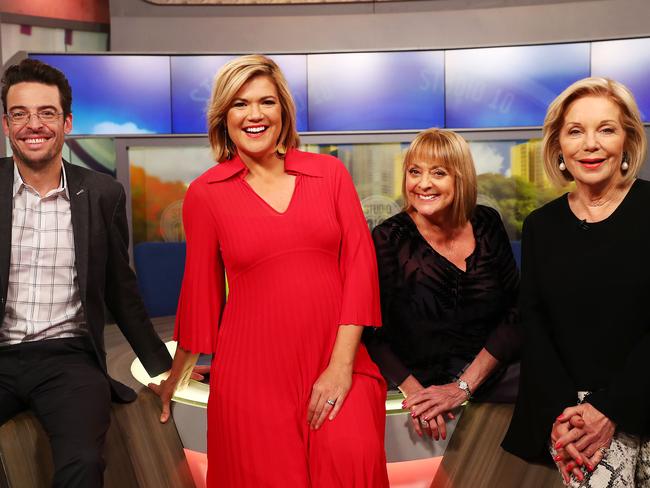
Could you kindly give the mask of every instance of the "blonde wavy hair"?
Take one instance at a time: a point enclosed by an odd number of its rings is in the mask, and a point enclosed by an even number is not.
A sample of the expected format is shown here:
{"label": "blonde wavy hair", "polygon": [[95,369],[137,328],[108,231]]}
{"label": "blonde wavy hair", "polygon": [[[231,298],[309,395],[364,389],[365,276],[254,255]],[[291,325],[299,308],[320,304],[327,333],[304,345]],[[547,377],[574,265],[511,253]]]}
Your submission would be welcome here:
{"label": "blonde wavy hair", "polygon": [[253,78],[259,76],[268,76],[276,86],[282,115],[282,129],[277,142],[276,154],[282,158],[288,149],[299,146],[299,138],[296,128],[296,109],[286,79],[275,62],[266,56],[254,54],[239,57],[229,62],[220,69],[215,78],[207,112],[208,136],[214,158],[218,162],[230,159],[236,154],[236,147],[228,135],[227,126],[227,114],[236,95],[243,85]]}
{"label": "blonde wavy hair", "polygon": [[619,82],[607,78],[597,77],[590,77],[575,82],[563,91],[549,106],[545,119],[543,129],[543,142],[542,147],[545,170],[550,180],[557,186],[563,186],[573,180],[570,172],[559,170],[559,157],[561,153],[559,139],[567,110],[573,102],[583,97],[592,96],[606,97],[617,105],[621,112],[621,123],[626,133],[624,149],[628,157],[628,169],[623,173],[624,181],[629,181],[637,176],[645,160],[647,143],[645,132],[637,104],[630,90]]}

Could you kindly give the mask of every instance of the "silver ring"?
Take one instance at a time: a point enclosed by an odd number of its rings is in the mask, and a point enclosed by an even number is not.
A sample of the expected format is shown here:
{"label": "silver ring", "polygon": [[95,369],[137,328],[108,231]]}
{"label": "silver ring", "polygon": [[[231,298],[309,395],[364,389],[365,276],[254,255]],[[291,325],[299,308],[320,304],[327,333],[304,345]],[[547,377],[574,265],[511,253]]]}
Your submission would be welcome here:
{"label": "silver ring", "polygon": [[332,406],[334,406],[336,402],[336,400],[330,399],[329,399],[325,402],[328,404]]}
{"label": "silver ring", "polygon": [[428,421],[424,420],[425,419],[420,419],[420,424],[424,427],[428,427],[429,425]]}
{"label": "silver ring", "polygon": [[607,451],[607,448],[603,446],[603,447],[598,448],[598,451],[600,451],[602,455],[605,455]]}

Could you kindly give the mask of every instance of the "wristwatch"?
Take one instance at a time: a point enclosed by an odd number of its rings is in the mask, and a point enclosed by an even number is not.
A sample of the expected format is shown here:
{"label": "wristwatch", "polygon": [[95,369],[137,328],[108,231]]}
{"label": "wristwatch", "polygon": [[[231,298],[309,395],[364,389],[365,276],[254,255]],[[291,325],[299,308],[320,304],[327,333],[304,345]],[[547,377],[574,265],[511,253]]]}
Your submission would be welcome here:
{"label": "wristwatch", "polygon": [[467,400],[469,400],[471,396],[471,391],[467,382],[459,378],[456,382],[460,390],[461,389],[466,394]]}

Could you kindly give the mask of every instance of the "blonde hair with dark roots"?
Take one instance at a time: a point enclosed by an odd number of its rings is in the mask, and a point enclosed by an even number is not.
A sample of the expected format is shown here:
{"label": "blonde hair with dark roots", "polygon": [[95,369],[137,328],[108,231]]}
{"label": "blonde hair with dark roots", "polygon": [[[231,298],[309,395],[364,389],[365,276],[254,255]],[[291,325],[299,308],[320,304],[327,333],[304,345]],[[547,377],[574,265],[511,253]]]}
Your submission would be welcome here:
{"label": "blonde hair with dark roots", "polygon": [[561,153],[559,141],[560,132],[564,124],[565,114],[572,102],[584,97],[591,96],[606,97],[617,105],[621,112],[621,123],[626,133],[624,149],[628,157],[628,168],[624,175],[624,181],[629,181],[637,176],[645,160],[647,143],[645,131],[637,105],[633,95],[623,84],[607,78],[597,77],[590,77],[575,82],[563,91],[549,106],[545,119],[543,129],[543,156],[545,170],[550,180],[557,186],[563,186],[573,180],[570,172],[559,170],[559,157]]}
{"label": "blonde hair with dark roots", "polygon": [[276,154],[282,158],[288,149],[297,147],[299,143],[299,137],[296,128],[295,104],[284,76],[275,62],[266,56],[254,54],[239,57],[229,62],[220,69],[215,78],[207,112],[208,135],[214,158],[218,162],[230,159],[236,154],[236,147],[228,135],[227,130],[227,114],[237,93],[245,83],[258,76],[268,76],[275,84],[277,91],[282,114],[282,129],[277,142]]}
{"label": "blonde hair with dark roots", "polygon": [[410,210],[406,189],[406,173],[409,166],[414,163],[421,162],[434,162],[439,164],[452,174],[455,178],[454,198],[451,211],[452,226],[459,227],[465,224],[470,218],[476,206],[477,196],[477,179],[473,159],[467,142],[461,136],[450,130],[431,128],[418,134],[409,147],[406,153],[403,165],[402,194],[405,202],[404,210]]}

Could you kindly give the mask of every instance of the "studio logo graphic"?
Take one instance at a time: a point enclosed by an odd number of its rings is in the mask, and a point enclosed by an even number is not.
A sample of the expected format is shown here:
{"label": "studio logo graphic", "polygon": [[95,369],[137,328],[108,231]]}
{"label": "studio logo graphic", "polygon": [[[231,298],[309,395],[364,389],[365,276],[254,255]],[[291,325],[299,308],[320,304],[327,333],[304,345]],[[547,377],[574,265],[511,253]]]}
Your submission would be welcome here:
{"label": "studio logo graphic", "polygon": [[160,219],[160,232],[164,241],[167,242],[177,242],[184,241],[185,239],[184,231],[182,221],[182,206],[183,200],[177,200],[169,205],[162,211]]}
{"label": "studio logo graphic", "polygon": [[382,222],[400,211],[400,206],[391,198],[381,195],[372,195],[363,199],[361,202],[364,214],[368,225],[371,230]]}

